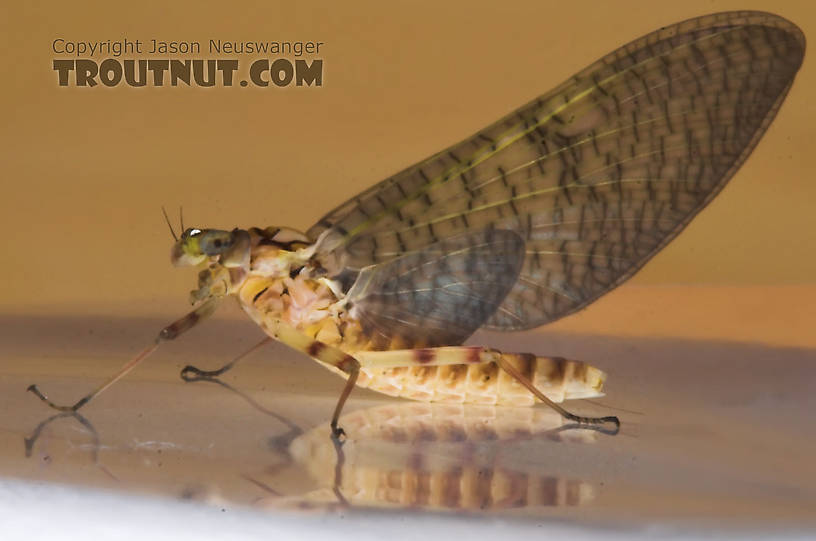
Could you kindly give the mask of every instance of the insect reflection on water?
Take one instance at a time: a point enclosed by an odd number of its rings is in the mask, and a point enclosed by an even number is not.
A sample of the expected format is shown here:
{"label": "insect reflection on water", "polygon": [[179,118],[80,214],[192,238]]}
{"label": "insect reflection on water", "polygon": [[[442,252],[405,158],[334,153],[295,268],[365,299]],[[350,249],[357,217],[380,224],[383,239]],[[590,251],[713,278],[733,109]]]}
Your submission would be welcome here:
{"label": "insect reflection on water", "polygon": [[[532,512],[543,507],[580,506],[593,500],[597,490],[596,482],[560,475],[548,456],[563,444],[571,447],[594,444],[604,431],[564,421],[557,413],[547,409],[476,405],[399,402],[348,412],[340,420],[355,435],[341,446],[323,423],[305,432],[286,418],[259,405],[249,396],[220,381],[210,379],[243,397],[258,411],[284,422],[284,431],[269,439],[268,450],[255,457],[229,461],[179,441],[163,442],[120,439],[125,433],[98,434],[91,422],[75,412],[55,414],[38,425],[25,440],[27,455],[59,452],[61,459],[43,464],[57,477],[65,466],[76,469],[91,462],[103,475],[86,472],[86,476],[109,486],[173,494],[184,499],[194,499],[220,505],[244,503],[271,509],[319,510],[337,508],[401,508],[465,512]],[[516,460],[513,453],[527,441],[536,446],[540,460]],[[50,424],[73,418],[83,430],[63,432],[72,425],[64,423],[62,436],[51,432],[40,442]],[[285,479],[300,470],[310,478],[287,490]]]}
{"label": "insect reflection on water", "polygon": [[595,486],[586,481],[553,475],[541,470],[541,464],[516,464],[506,453],[514,444],[526,440],[550,439],[578,444],[590,444],[595,442],[599,432],[566,424],[555,412],[534,408],[525,409],[449,404],[408,403],[379,406],[344,415],[340,421],[356,435],[341,448],[332,444],[325,427],[318,427],[294,439],[289,447],[289,453],[296,462],[309,471],[311,477],[321,487],[305,495],[279,500],[273,497],[265,500],[270,505],[308,507],[338,503],[359,506],[399,506],[433,510],[484,511],[582,505],[594,499]]}
{"label": "insect reflection on water", "polygon": [[[800,28],[773,14],[745,11],[708,15],[668,26],[617,49],[547,93],[471,137],[379,183],[331,211],[305,233],[278,227],[225,230],[185,228],[172,249],[173,264],[199,266],[199,287],[190,295],[197,308],[161,331],[155,342],[104,384],[71,406],[55,406],[33,385],[29,388],[56,409],[74,412],[138,364],[163,341],[172,340],[212,313],[222,298],[232,295],[269,337],[297,349],[348,379],[331,419],[334,437],[343,434],[337,419],[355,383],[393,396],[450,403],[529,405],[542,401],[566,418],[579,423],[620,425],[617,417],[588,418],[570,413],[556,403],[566,399],[600,396],[606,375],[582,362],[461,345],[477,328],[511,331],[537,327],[577,311],[629,278],[673,238],[712,200],[745,161],[777,113],[804,58],[805,40]],[[182,377],[218,375],[235,363],[215,372],[186,367]]]}

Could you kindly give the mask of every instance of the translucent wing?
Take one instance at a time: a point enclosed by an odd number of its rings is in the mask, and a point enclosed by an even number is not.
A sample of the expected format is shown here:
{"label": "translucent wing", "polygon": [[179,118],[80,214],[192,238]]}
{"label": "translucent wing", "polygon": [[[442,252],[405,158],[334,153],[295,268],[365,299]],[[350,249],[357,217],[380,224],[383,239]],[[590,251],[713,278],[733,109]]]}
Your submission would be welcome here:
{"label": "translucent wing", "polygon": [[535,327],[577,310],[627,279],[674,237],[718,193],[751,152],[777,112],[802,61],[806,42],[799,28],[778,16],[756,12],[729,12],[689,20],[654,32],[609,54],[554,89],[472,137],[376,185],[331,212],[308,231],[327,267],[357,269],[411,252],[463,232],[489,226],[517,231],[526,242],[526,256],[517,282],[486,326],[506,330]]}
{"label": "translucent wing", "polygon": [[516,282],[525,255],[524,241],[513,231],[486,230],[461,235],[435,243],[418,252],[410,253],[390,261],[363,269],[348,294],[353,315],[360,323],[364,332],[374,345],[374,349],[392,349],[460,344],[491,317]]}

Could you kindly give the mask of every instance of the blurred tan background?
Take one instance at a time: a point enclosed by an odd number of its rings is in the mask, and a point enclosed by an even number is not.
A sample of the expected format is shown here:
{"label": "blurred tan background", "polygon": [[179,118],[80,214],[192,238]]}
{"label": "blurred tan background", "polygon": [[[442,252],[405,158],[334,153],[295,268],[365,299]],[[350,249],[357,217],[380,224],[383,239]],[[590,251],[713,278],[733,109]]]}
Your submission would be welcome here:
{"label": "blurred tan background", "polygon": [[[86,313],[173,316],[186,309],[187,291],[195,285],[195,273],[169,267],[170,237],[159,210],[164,204],[172,214],[183,204],[187,224],[206,227],[286,225],[304,229],[335,205],[388,175],[468,135],[557,84],[606,53],[658,27],[703,14],[732,9],[769,10],[791,19],[810,37],[816,32],[815,7],[800,1],[697,1],[555,2],[538,0],[501,2],[461,1],[383,2],[173,2],[37,4],[19,1],[7,6],[1,36],[6,68],[1,92],[4,112],[0,136],[3,186],[0,210],[4,254],[0,312],[34,315]],[[810,335],[816,274],[816,185],[813,181],[816,73],[810,51],[782,111],[750,159],[719,197],[677,239],[626,285],[630,297],[606,296],[583,324],[584,330],[625,327],[633,321],[696,322],[701,332],[735,313],[761,327],[770,318],[789,337]],[[51,67],[53,39],[73,40],[140,39],[199,40],[205,48],[208,39],[323,41],[324,87],[320,88],[129,88],[60,88]],[[707,303],[673,307],[688,290],[664,289],[663,297],[632,286],[677,285],[705,288]]]}

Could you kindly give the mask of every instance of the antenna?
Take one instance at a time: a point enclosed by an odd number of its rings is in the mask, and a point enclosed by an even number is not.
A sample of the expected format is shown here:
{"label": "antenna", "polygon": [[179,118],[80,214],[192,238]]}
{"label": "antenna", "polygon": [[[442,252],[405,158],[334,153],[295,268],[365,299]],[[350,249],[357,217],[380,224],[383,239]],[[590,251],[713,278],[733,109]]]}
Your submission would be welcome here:
{"label": "antenna", "polygon": [[175,241],[178,241],[178,238],[171,224],[168,216],[164,207],[163,205],[161,208],[166,222]]}

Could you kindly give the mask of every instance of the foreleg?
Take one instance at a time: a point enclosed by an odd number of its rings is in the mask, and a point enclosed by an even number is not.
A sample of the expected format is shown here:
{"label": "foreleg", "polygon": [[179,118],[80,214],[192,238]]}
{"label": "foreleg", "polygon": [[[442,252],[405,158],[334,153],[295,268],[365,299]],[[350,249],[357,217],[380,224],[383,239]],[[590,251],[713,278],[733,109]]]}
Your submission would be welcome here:
{"label": "foreleg", "polygon": [[189,313],[161,330],[153,344],[147,347],[101,385],[80,399],[74,404],[70,406],[60,406],[55,404],[43,393],[39,390],[36,384],[30,385],[27,389],[52,408],[64,412],[75,412],[128,373],[155,351],[162,342],[172,340],[191,329],[198,323],[213,313],[217,307],[219,298],[214,297],[204,302]]}

